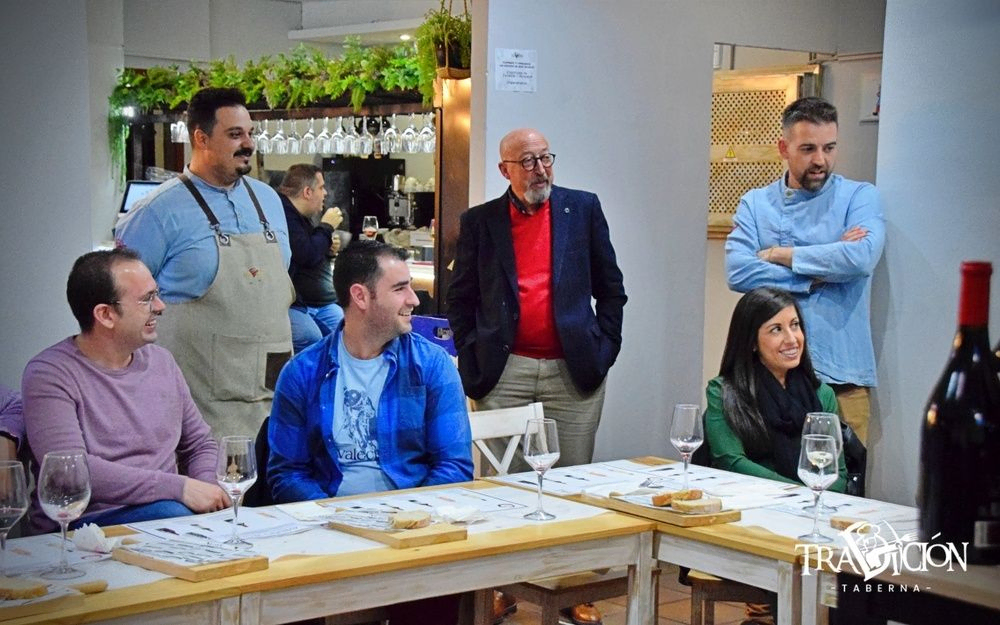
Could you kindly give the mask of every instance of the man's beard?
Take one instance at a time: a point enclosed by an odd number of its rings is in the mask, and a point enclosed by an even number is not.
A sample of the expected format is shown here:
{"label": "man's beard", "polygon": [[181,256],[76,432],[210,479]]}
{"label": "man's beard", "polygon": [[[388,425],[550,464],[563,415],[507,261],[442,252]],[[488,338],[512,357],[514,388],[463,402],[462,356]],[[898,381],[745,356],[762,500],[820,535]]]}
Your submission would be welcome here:
{"label": "man's beard", "polygon": [[235,170],[237,174],[241,176],[249,174],[253,167],[249,164],[245,165],[238,165]]}
{"label": "man's beard", "polygon": [[551,183],[547,181],[544,189],[536,189],[529,186],[525,193],[525,203],[532,205],[536,205],[541,204],[548,200],[551,192]]}
{"label": "man's beard", "polygon": [[825,170],[822,178],[818,179],[810,178],[810,173],[819,173],[806,170],[798,179],[800,187],[808,191],[813,192],[820,190],[826,183],[830,176],[830,170]]}

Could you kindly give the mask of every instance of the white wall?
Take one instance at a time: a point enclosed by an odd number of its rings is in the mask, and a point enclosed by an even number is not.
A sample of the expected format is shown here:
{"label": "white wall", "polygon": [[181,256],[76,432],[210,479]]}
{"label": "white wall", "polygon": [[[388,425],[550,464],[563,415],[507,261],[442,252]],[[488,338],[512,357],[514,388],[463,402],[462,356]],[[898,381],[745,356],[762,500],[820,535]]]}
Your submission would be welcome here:
{"label": "white wall", "polygon": [[882,195],[888,230],[885,258],[873,284],[873,318],[880,385],[876,395],[879,417],[870,434],[874,442],[874,469],[871,478],[872,492],[896,502],[913,504],[918,472],[920,421],[926,400],[947,359],[956,322],[959,264],[964,259],[986,259],[994,264],[991,335],[994,341],[1000,336],[1000,209],[993,170],[997,159],[997,129],[1000,125],[1000,84],[996,79],[1000,58],[1000,4],[993,0],[956,0],[944,4],[933,0],[889,0],[886,13],[881,120],[879,131],[877,184]]}
{"label": "white wall", "polygon": [[86,18],[88,39],[89,81],[89,98],[90,104],[88,129],[91,137],[90,161],[91,240],[97,243],[111,239],[111,230],[120,202],[120,191],[111,170],[109,142],[107,132],[108,98],[117,82],[118,72],[123,65],[123,0],[87,0]]}
{"label": "white wall", "polygon": [[[666,424],[672,403],[702,401],[702,348],[706,241],[707,167],[713,41],[803,50],[836,51],[841,22],[827,2],[804,2],[713,0],[707,2],[622,0],[614,3],[591,0],[552,0],[544,3],[515,0],[474,2],[474,83],[470,199],[475,202],[500,194],[506,186],[496,170],[496,147],[503,134],[516,126],[531,125],[543,130],[559,158],[555,168],[556,184],[595,191],[602,199],[630,299],[626,307],[623,351],[609,377],[604,423],[598,435],[597,457],[606,458],[651,453],[673,455],[666,437]],[[495,48],[524,48],[538,51],[538,92],[532,93],[497,92],[488,73]],[[850,3],[859,20],[878,19],[882,11]],[[857,36],[854,45],[878,49],[878,44]]]}
{"label": "white wall", "polygon": [[91,248],[90,167],[91,140],[87,27],[85,3],[54,0],[39,0],[6,8],[0,24],[0,43],[3,47],[3,61],[0,65],[0,132],[6,147],[0,151],[0,170],[5,177],[0,208],[0,268],[0,333],[3,356],[0,360],[0,383],[17,388],[26,361],[53,342],[77,329],[65,300],[65,280],[74,259]]}

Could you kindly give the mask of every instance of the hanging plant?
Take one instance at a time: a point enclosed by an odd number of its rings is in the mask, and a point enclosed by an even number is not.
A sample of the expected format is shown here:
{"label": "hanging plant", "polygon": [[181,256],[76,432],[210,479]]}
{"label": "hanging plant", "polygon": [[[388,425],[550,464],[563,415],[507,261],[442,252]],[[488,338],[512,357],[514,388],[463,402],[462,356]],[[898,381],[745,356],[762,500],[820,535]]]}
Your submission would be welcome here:
{"label": "hanging plant", "polygon": [[452,11],[452,0],[445,7],[445,0],[440,0],[439,8],[429,10],[425,15],[424,21],[416,30],[417,59],[420,75],[419,89],[424,97],[425,104],[429,104],[433,98],[435,77],[460,78],[468,77],[471,58],[471,19],[467,1],[463,0],[463,13],[455,16]]}

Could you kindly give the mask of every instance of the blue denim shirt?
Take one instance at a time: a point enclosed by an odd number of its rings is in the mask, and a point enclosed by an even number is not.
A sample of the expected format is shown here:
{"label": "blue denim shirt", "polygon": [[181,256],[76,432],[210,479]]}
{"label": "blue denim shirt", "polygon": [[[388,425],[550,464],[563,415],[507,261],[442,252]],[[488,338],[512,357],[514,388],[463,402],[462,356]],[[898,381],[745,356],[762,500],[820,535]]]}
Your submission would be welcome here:
{"label": "blue denim shirt", "polygon": [[[871,276],[881,256],[885,239],[885,226],[877,190],[869,183],[849,180],[834,174],[818,192],[787,188],[784,177],[766,187],[752,190],[741,198],[734,220],[734,227],[725,244],[728,287],[742,293],[761,286],[780,287],[793,293],[802,310],[808,348],[818,377],[824,382],[875,386],[877,382],[870,319],[870,298]],[[757,252],[774,246],[794,246],[792,268],[757,258]],[[855,225],[868,230],[864,239],[854,242],[840,241],[844,232]]]}
{"label": "blue denim shirt", "polygon": [[[140,201],[116,226],[116,238],[126,246],[138,252],[157,282],[163,300],[169,304],[191,301],[204,295],[213,283],[218,270],[218,251],[214,233],[207,218],[192,195],[178,177],[164,183]],[[186,172],[220,223],[221,231],[228,234],[260,233],[263,229],[255,208],[243,183],[239,182],[229,189],[211,185],[185,168]],[[281,202],[276,192],[261,181],[245,175],[245,179],[252,187],[271,229],[275,232],[287,269],[291,256],[287,226]]]}
{"label": "blue denim shirt", "polygon": [[[471,433],[465,397],[456,367],[445,351],[418,335],[408,332],[388,344],[382,355],[389,363],[389,371],[375,416],[381,468],[398,489],[472,480]],[[335,497],[342,478],[332,430],[333,406],[338,367],[337,348],[343,328],[342,323],[338,330],[294,357],[283,369],[277,382],[269,424],[270,455],[268,465],[268,481],[275,501],[281,503]]]}

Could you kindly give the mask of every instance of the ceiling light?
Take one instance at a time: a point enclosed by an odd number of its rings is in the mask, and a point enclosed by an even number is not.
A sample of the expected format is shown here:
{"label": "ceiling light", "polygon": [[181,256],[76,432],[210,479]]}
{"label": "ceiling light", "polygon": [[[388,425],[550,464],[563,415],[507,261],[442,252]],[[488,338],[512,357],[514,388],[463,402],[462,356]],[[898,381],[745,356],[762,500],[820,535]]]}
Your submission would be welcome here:
{"label": "ceiling light", "polygon": [[399,36],[400,41],[410,41],[412,38],[410,34],[404,33]]}

